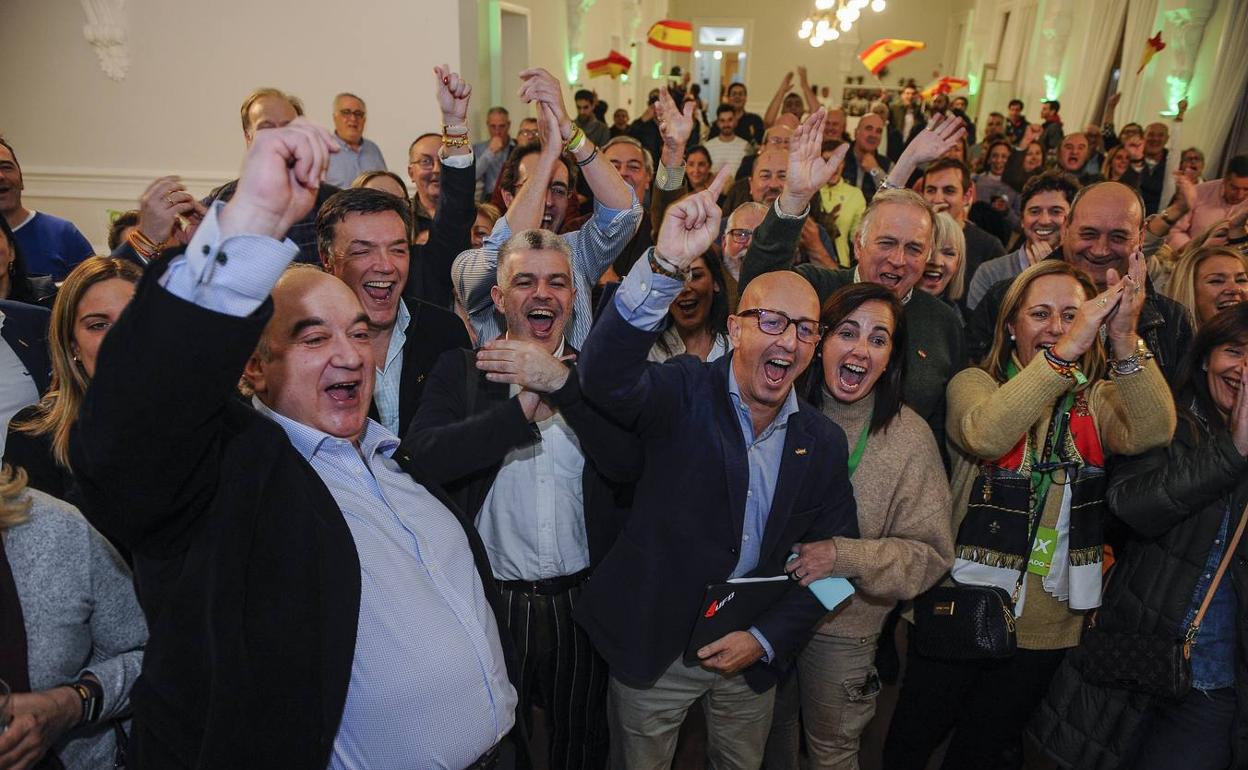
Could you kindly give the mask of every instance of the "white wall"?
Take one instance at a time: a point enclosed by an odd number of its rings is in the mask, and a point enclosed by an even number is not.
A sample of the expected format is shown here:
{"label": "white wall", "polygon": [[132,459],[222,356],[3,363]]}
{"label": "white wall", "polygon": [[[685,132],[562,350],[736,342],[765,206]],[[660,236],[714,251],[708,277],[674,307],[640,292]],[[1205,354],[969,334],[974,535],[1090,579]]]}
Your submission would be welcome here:
{"label": "white wall", "polygon": [[[815,8],[812,0],[672,0],[672,16],[676,19],[709,21],[718,18],[752,18],[752,37],[745,73],[751,110],[762,114],[785,74],[802,64],[807,67],[811,82],[818,86],[828,85],[836,95],[848,76],[863,76],[862,88],[885,86],[896,87],[901,79],[913,79],[922,87],[938,75],[951,74],[957,58],[956,46],[949,45],[948,37],[955,0],[889,0],[884,11],[880,13],[864,10],[850,33],[817,49],[797,37],[799,24]],[[894,61],[883,81],[871,76],[856,55],[877,39],[896,38],[923,41],[927,47]]]}
{"label": "white wall", "polygon": [[366,135],[379,143],[391,169],[405,177],[407,144],[419,133],[440,128],[431,70],[433,63],[458,63],[461,48],[456,7],[438,3],[382,0],[346,5],[325,0],[215,0],[211,3],[126,0],[125,14],[131,64],[125,80],[116,83],[104,74],[82,32],[86,19],[80,3],[69,0],[4,0],[0,28],[0,96],[6,108],[0,119],[0,130],[16,148],[25,174],[27,204],[73,219],[99,249],[105,245],[107,208],[129,209],[150,180],[162,174],[181,174],[197,194],[235,176],[244,149],[238,107],[252,88],[271,84],[302,97],[311,117],[329,126],[332,96],[343,89],[358,93],[369,103]]}

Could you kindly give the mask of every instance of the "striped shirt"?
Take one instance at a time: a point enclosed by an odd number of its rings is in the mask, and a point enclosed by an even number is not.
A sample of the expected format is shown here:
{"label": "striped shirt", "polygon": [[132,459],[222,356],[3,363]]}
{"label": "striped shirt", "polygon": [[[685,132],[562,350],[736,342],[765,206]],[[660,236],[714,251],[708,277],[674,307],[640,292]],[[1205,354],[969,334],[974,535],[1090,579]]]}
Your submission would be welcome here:
{"label": "striped shirt", "polygon": [[[592,289],[632,238],[641,220],[642,210],[634,194],[631,208],[622,211],[608,208],[595,201],[593,214],[581,229],[563,235],[572,250],[572,266],[576,291],[571,316],[565,332],[565,340],[578,349],[587,338],[592,322]],[[460,254],[453,264],[452,275],[457,299],[466,310],[479,340],[489,340],[500,337],[505,330],[505,319],[496,312],[490,291],[495,284],[499,250],[513,234],[505,214],[497,222],[481,248],[468,250]]]}

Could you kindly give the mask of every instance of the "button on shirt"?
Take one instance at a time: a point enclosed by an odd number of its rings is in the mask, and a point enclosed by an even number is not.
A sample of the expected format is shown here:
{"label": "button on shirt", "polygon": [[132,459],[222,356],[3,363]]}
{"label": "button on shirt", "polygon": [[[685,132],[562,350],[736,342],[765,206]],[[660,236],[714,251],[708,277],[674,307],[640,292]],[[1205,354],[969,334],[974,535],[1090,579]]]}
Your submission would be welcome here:
{"label": "button on shirt", "polygon": [[[743,577],[757,568],[761,553],[761,546],[774,495],[776,482],[782,462],[789,418],[799,410],[795,391],[791,389],[774,421],[758,435],[754,435],[753,424],[748,407],[742,401],[732,362],[728,366],[728,394],[739,423],[746,448],[749,477],[738,563],[729,578]],[[652,331],[659,328],[672,303],[683,287],[683,283],[667,276],[656,274],[649,268],[649,251],[639,259],[621,284],[614,298],[617,309],[625,320],[636,328]],[[773,652],[771,645],[756,628],[749,628],[764,649],[766,661],[770,662]]]}
{"label": "button on shirt", "polygon": [[349,144],[335,134],[334,138],[341,149],[330,156],[329,166],[325,179],[327,183],[342,188],[349,188],[357,176],[365,172],[386,170],[386,165],[379,147],[367,138],[362,138],[359,150],[351,148]]}
{"label": "button on shirt", "polygon": [[405,302],[400,301],[394,326],[385,358],[384,369],[378,367],[374,388],[374,400],[381,423],[389,432],[396,435],[401,432],[400,419],[400,391],[402,372],[402,354],[406,340],[406,331],[411,319]]}
{"label": "button on shirt", "polygon": [[[296,450],[312,465],[338,504],[353,536],[361,567],[360,611],[349,688],[330,764],[330,768],[462,768],[472,763],[512,728],[517,695],[507,678],[497,625],[483,591],[464,530],[452,512],[389,459],[400,440],[369,420],[359,447],[278,415],[256,401],[257,409],[283,427]],[[294,243],[256,236],[237,236],[221,243],[217,206],[213,205],[183,257],[175,259],[160,280],[167,291],[203,307],[239,317],[257,310],[299,248]]]}
{"label": "button on shirt", "polygon": [[[536,424],[541,439],[509,451],[478,515],[477,526],[487,549],[494,575],[499,579],[533,581],[573,574],[587,568],[590,563],[584,516],[582,476],[584,459],[577,436],[557,411],[553,416]],[[514,384],[510,390],[513,397],[520,391]],[[564,355],[562,343],[555,356]]]}

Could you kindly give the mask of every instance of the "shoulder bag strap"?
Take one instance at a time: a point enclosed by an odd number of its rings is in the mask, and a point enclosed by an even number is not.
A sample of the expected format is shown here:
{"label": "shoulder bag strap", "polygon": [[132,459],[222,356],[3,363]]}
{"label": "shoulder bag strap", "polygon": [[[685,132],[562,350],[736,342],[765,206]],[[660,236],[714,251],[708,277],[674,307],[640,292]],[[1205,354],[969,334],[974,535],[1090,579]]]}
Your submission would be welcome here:
{"label": "shoulder bag strap", "polygon": [[1240,518],[1233,536],[1230,541],[1196,615],[1188,629],[1184,641],[1185,652],[1190,653],[1190,648],[1193,643],[1216,590],[1225,573],[1248,524],[1248,506],[1246,506]]}

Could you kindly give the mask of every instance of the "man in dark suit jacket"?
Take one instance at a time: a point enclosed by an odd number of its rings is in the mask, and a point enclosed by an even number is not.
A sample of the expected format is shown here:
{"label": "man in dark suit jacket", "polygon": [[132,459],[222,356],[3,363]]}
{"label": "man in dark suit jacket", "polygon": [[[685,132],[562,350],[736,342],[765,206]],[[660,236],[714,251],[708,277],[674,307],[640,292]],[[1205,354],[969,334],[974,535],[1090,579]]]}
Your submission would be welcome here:
{"label": "man in dark suit jacket", "polygon": [[765,276],[745,288],[738,314],[728,318],[734,353],[708,365],[686,355],[658,365],[645,361],[668,307],[681,290],[688,265],[709,247],[719,229],[720,212],[715,202],[727,176],[723,170],[710,188],[670,207],[654,249],[634,266],[590,335],[579,364],[584,393],[640,436],[647,455],[631,514],[618,541],[586,585],[575,615],[611,668],[612,767],[666,767],[687,708],[706,694],[711,762],[716,766],[759,767],[774,701],[774,684],[825,612],[813,595],[795,584],[745,627],[697,650],[700,666],[682,660],[708,584],[734,577],[782,575],[793,545],[838,534],[857,537],[856,509],[847,475],[845,434],[813,408],[798,402],[792,383],[811,361],[820,333],[817,296],[805,281],[791,272]]}
{"label": "man in dark suit jacket", "polygon": [[570,248],[561,237],[543,229],[515,234],[500,250],[495,302],[507,321],[508,335],[486,343],[478,353],[455,351],[444,354],[430,378],[425,396],[405,444],[417,463],[441,483],[478,525],[509,613],[507,625],[516,645],[526,650],[527,664],[521,672],[518,707],[524,714],[537,707],[545,711],[548,728],[547,754],[556,768],[603,768],[607,761],[606,665],[571,616],[583,583],[614,542],[627,510],[624,498],[640,471],[641,449],[635,436],[611,422],[581,395],[577,374],[569,362],[577,353],[562,337],[572,304]]}
{"label": "man in dark suit jacket", "polygon": [[845,158],[842,177],[851,184],[860,188],[868,204],[893,163],[878,150],[884,134],[884,121],[877,115],[871,113],[861,118],[855,130],[854,143]]}
{"label": "man in dark suit jacket", "polygon": [[[50,362],[47,342],[50,313],[46,308],[0,299],[0,338],[8,350],[0,353],[0,385],[0,416],[6,428],[11,418],[24,408],[37,402],[47,390],[50,379]],[[5,440],[0,437],[0,454],[3,454]]]}
{"label": "man in dark suit jacket", "polygon": [[370,415],[398,437],[403,438],[418,407],[426,377],[443,352],[471,346],[465,324],[456,314],[432,304],[403,296],[413,266],[407,239],[408,211],[403,200],[384,191],[362,188],[342,191],[326,202],[317,218],[319,252],[324,268],[352,288],[367,312],[374,332],[372,346],[377,368],[377,381]]}
{"label": "man in dark suit jacket", "polygon": [[[184,256],[153,264],[128,309],[106,339],[72,441],[71,458],[96,525],[128,545],[151,634],[142,675],[132,691],[131,768],[231,767],[323,770],[327,765],[492,767],[514,718],[508,641],[497,634],[501,610],[483,547],[473,527],[435,485],[427,484],[383,427],[365,419],[374,379],[368,318],[349,287],[315,269],[283,271],[298,248],[275,240],[311,208],[334,141],[328,132],[300,121],[259,135],[251,145],[233,201],[210,211]],[[242,370],[258,395],[249,409],[234,392]]]}

